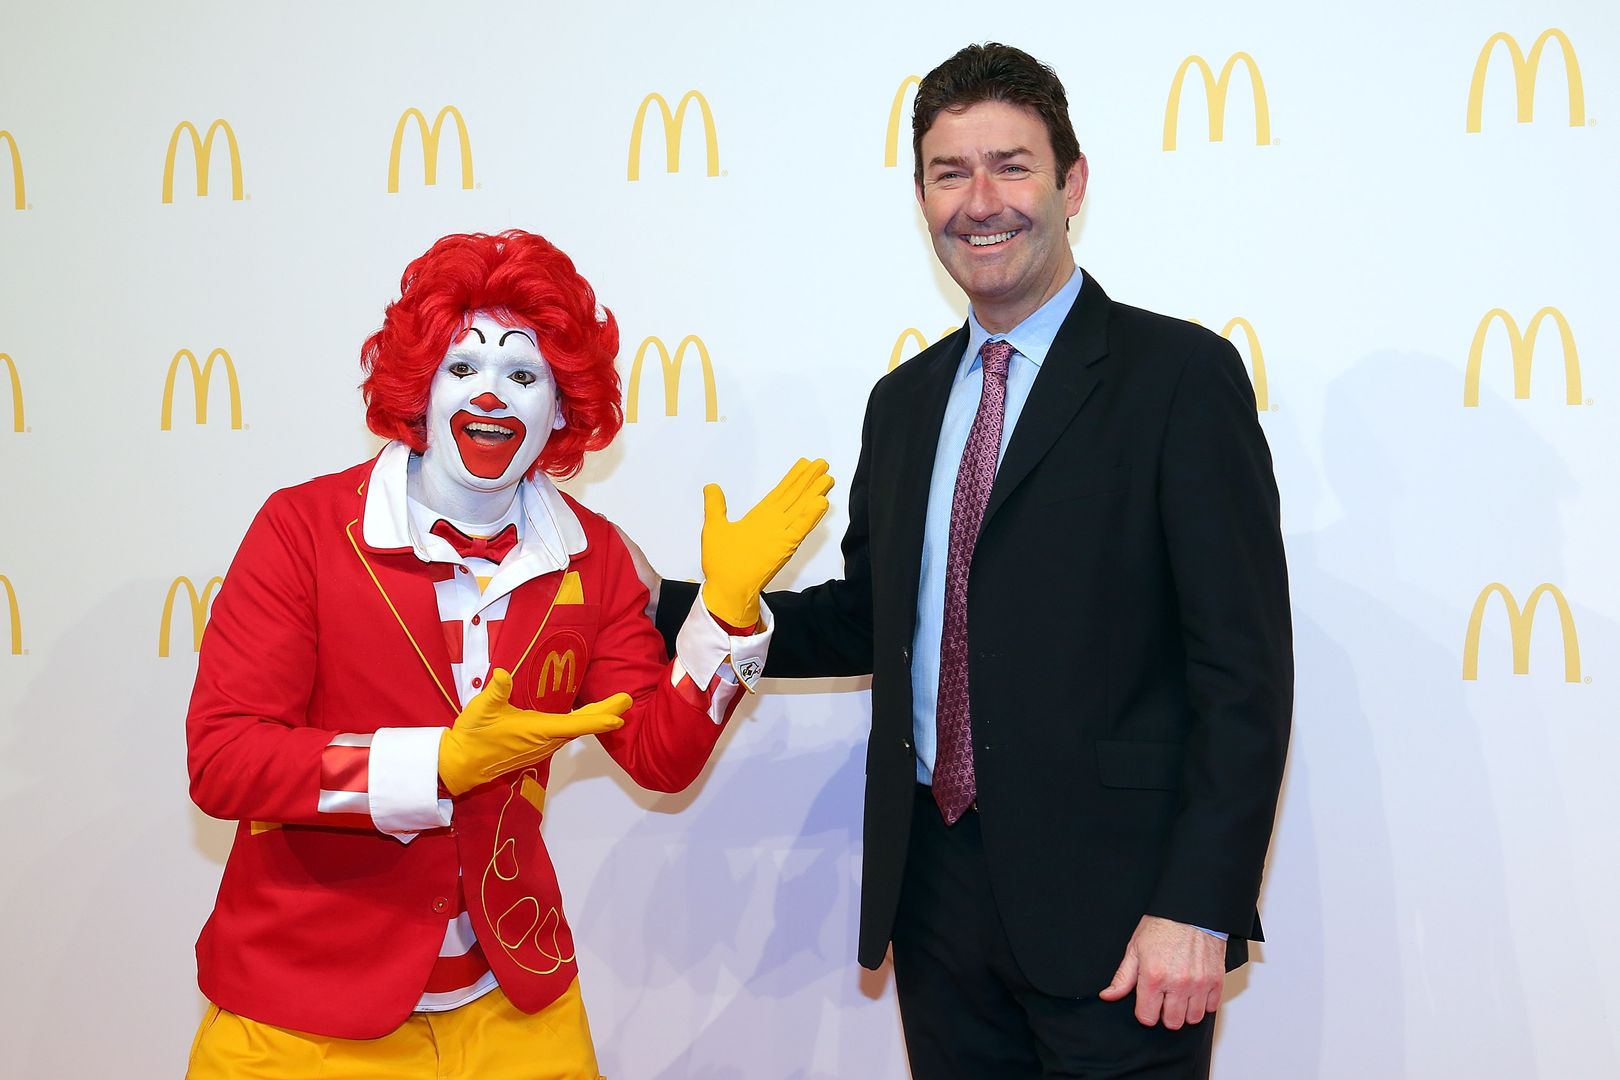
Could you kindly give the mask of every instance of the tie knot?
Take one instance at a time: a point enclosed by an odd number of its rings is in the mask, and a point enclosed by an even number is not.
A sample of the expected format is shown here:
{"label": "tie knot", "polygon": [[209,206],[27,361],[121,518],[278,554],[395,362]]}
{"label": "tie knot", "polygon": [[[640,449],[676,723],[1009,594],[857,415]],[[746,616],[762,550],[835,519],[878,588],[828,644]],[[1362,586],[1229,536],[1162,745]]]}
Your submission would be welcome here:
{"label": "tie knot", "polygon": [[433,534],[447,541],[463,559],[480,558],[499,565],[515,545],[518,538],[515,524],[509,524],[492,537],[477,537],[466,535],[446,520],[440,519],[429,529]]}
{"label": "tie knot", "polygon": [[1008,374],[1011,354],[1015,351],[1013,346],[1005,340],[985,341],[980,351],[986,377],[1005,381]]}

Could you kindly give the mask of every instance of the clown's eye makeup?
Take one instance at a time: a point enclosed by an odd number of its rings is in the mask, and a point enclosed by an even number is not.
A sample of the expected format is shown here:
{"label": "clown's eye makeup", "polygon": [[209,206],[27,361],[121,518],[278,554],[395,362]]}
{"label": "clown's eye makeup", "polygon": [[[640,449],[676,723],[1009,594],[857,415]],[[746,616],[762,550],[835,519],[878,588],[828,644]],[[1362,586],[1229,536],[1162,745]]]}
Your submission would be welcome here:
{"label": "clown's eye makeup", "polygon": [[510,379],[520,385],[527,386],[531,385],[538,381],[538,376],[532,371],[524,369],[519,369],[511,372]]}
{"label": "clown's eye makeup", "polygon": [[476,373],[476,369],[469,363],[460,359],[449,364],[445,370],[450,374],[458,378],[464,378]]}

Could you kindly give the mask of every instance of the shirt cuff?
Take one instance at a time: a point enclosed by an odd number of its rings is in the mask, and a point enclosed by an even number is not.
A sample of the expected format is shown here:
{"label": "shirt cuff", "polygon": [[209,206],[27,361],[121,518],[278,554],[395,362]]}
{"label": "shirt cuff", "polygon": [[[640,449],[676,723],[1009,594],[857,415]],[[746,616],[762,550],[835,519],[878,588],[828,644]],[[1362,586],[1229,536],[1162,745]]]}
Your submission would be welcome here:
{"label": "shirt cuff", "polygon": [[1199,930],[1204,933],[1223,941],[1229,940],[1229,935],[1225,932],[1195,926],[1194,928]]}
{"label": "shirt cuff", "polygon": [[452,801],[439,796],[437,765],[439,744],[445,729],[441,727],[383,728],[375,731],[371,745],[367,785],[370,814],[376,829],[407,843],[421,831],[449,826],[451,819]]}
{"label": "shirt cuff", "polygon": [[724,682],[735,683],[740,682],[752,691],[763,673],[767,653],[774,630],[774,617],[762,597],[760,604],[760,622],[758,631],[744,636],[732,636],[714,620],[703,603],[700,594],[699,601],[691,607],[676,640],[676,662],[700,689],[709,687],[717,673]]}

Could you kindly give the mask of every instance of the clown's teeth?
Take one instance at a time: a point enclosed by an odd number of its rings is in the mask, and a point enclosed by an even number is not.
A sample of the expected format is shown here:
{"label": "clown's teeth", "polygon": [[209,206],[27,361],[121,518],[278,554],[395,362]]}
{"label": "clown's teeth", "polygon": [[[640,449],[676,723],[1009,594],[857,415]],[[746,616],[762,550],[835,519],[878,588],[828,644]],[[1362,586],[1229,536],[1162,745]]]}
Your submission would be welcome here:
{"label": "clown's teeth", "polygon": [[472,432],[508,436],[514,434],[508,429],[499,425],[476,422],[472,422],[465,425],[467,431]]}
{"label": "clown's teeth", "polygon": [[986,236],[976,235],[968,235],[968,242],[973,246],[989,246],[1010,240],[1016,234],[1016,230]]}

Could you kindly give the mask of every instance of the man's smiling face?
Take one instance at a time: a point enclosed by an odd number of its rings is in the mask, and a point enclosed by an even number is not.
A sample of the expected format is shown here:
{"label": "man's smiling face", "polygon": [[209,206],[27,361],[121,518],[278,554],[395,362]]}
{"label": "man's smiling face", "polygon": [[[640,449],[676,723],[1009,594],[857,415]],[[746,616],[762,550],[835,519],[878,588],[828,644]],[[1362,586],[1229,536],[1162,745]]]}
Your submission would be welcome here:
{"label": "man's smiling face", "polygon": [[1049,136],[1040,116],[1030,109],[994,100],[981,102],[960,111],[942,110],[921,140],[922,180],[916,191],[938,258],[952,277],[967,294],[981,322],[993,331],[1009,330],[1061,287],[1074,267],[1065,224],[1080,208],[1088,173],[1084,157],[1079,158],[1065,177],[1059,176]]}
{"label": "man's smiling face", "polygon": [[452,344],[431,383],[427,423],[428,447],[423,466],[446,480],[479,491],[496,491],[515,485],[529,471],[561,419],[556,386],[550,367],[541,356],[533,329],[503,325],[489,312],[474,312],[460,337]]}

